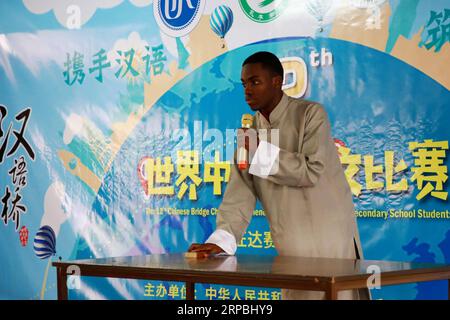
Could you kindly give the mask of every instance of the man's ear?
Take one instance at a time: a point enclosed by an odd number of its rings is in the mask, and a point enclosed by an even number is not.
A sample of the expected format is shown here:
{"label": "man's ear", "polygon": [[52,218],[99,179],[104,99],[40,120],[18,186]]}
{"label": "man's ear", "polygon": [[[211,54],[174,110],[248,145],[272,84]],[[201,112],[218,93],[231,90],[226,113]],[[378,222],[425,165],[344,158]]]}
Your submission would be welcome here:
{"label": "man's ear", "polygon": [[277,75],[273,77],[272,80],[273,85],[278,88],[281,88],[283,83],[283,77],[282,77],[278,75]]}

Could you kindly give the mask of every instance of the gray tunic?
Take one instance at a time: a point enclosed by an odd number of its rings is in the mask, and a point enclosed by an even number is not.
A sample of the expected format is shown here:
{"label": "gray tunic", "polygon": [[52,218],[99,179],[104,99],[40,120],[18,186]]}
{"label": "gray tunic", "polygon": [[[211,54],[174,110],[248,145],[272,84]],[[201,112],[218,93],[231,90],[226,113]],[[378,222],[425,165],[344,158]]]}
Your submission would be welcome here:
{"label": "gray tunic", "polygon": [[[260,200],[268,220],[273,241],[279,255],[311,257],[346,258],[363,258],[353,205],[351,192],[338,156],[336,147],[330,133],[330,124],[325,110],[320,104],[300,99],[295,99],[284,95],[279,103],[270,115],[270,123],[257,111],[254,120],[254,128],[259,129],[279,129],[279,141],[278,170],[265,179],[251,174],[246,170],[239,170],[236,164],[232,165],[231,174],[217,217],[217,228],[231,233],[239,243],[252,217],[257,198]],[[283,298],[305,299],[309,298],[318,299],[323,298],[323,293],[317,292],[283,290]],[[363,298],[355,291],[338,296],[352,299]]]}

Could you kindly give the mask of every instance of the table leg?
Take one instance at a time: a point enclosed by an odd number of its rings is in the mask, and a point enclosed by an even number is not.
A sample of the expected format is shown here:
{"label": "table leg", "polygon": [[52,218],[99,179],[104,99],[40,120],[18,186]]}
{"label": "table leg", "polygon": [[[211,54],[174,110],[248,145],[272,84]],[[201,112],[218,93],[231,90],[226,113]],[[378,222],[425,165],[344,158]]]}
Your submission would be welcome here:
{"label": "table leg", "polygon": [[67,300],[68,298],[67,278],[67,274],[65,268],[60,267],[58,268],[57,269],[57,292],[58,300]]}
{"label": "table leg", "polygon": [[337,300],[337,293],[336,286],[332,283],[330,283],[330,284],[325,292],[325,296],[326,300]]}
{"label": "table leg", "polygon": [[191,282],[186,282],[186,300],[195,300],[195,283]]}

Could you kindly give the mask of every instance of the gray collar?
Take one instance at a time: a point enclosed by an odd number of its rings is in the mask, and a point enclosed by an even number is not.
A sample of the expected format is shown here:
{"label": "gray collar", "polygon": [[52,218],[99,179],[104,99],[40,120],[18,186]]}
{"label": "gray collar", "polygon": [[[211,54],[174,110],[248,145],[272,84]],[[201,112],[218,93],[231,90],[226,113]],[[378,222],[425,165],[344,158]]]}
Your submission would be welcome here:
{"label": "gray collar", "polygon": [[267,120],[258,110],[259,116],[259,117],[264,128],[265,127],[270,127],[275,126],[277,125],[288,106],[289,102],[289,98],[284,92],[283,95],[280,101],[274,109],[270,114],[269,116],[270,124]]}

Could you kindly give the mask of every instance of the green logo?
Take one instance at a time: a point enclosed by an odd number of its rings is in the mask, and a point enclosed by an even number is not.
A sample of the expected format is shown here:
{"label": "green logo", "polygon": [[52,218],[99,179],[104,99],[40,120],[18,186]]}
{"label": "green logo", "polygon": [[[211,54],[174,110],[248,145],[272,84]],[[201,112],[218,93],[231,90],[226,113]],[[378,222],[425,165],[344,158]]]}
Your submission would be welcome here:
{"label": "green logo", "polygon": [[252,20],[259,23],[264,23],[269,22],[277,18],[284,10],[288,5],[289,0],[239,0],[240,5],[245,14]]}

